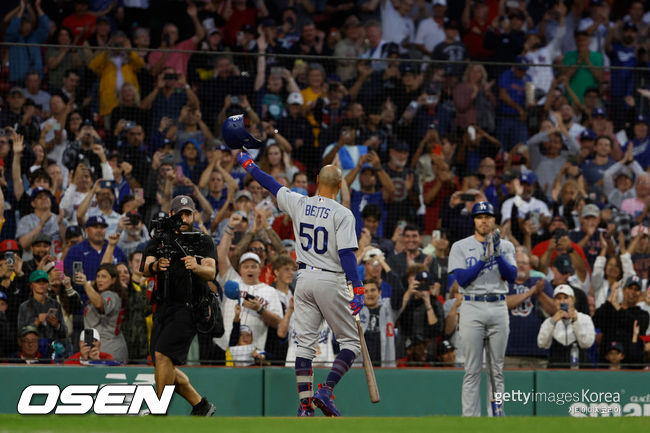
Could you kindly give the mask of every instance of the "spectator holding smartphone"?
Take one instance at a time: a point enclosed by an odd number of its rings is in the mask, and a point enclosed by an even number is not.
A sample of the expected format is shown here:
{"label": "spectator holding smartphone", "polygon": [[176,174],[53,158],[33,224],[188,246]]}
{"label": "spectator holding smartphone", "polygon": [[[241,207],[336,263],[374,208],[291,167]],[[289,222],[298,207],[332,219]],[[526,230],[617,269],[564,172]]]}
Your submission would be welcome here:
{"label": "spectator holding smartphone", "polygon": [[113,357],[108,353],[101,351],[101,337],[96,328],[85,328],[80,335],[79,346],[80,350],[65,360],[64,365],[90,365],[94,361],[113,360]]}
{"label": "spectator holding smartphone", "polygon": [[120,284],[118,272],[116,266],[112,264],[104,263],[98,269],[95,281],[91,283],[83,272],[77,272],[74,276],[75,283],[83,287],[88,297],[89,302],[84,313],[84,327],[89,328],[95,328],[103,341],[107,352],[117,360],[121,362],[128,362],[128,354],[126,342],[121,329],[121,317],[127,308],[128,298],[126,291]]}
{"label": "spectator holding smartphone", "polygon": [[114,188],[115,183],[111,180],[98,179],[95,183],[90,193],[85,196],[77,209],[77,221],[79,225],[84,225],[89,218],[102,216],[108,225],[107,229],[107,233],[116,233],[120,216],[114,209],[116,198],[116,194]]}
{"label": "spectator holding smartphone", "polygon": [[47,346],[55,340],[61,340],[67,338],[67,329],[63,319],[63,315],[61,305],[53,298],[48,296],[48,292],[50,281],[47,272],[39,269],[32,272],[29,277],[29,284],[33,296],[21,304],[19,309],[17,325],[19,330],[28,325],[33,325],[38,331],[41,337],[47,340]]}
{"label": "spectator holding smartphone", "polygon": [[565,284],[561,284],[555,288],[553,295],[553,301],[558,311],[542,323],[537,338],[538,346],[543,349],[549,349],[549,368],[556,368],[577,368],[587,362],[589,358],[587,352],[595,340],[595,333],[594,324],[588,315],[577,311],[574,305],[575,300],[574,291],[571,287]]}

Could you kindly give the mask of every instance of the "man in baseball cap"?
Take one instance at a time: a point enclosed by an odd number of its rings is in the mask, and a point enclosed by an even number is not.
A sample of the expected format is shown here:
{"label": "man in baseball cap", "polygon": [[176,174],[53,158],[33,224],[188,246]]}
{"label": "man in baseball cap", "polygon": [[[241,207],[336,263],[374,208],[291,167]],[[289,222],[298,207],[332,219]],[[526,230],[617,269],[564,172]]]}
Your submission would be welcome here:
{"label": "man in baseball cap", "polygon": [[34,212],[24,216],[18,221],[15,236],[22,248],[26,249],[30,247],[35,236],[40,233],[46,233],[54,240],[61,241],[57,215],[52,213],[51,209],[54,198],[48,189],[41,187],[37,187],[32,190],[31,197],[31,205]]}
{"label": "man in baseball cap", "polygon": [[113,360],[112,354],[101,352],[101,338],[99,332],[94,328],[86,328],[80,333],[79,344],[80,351],[70,356],[64,363],[66,365],[92,365],[89,361]]}
{"label": "man in baseball cap", "polygon": [[[276,327],[283,315],[282,305],[277,290],[267,284],[260,281],[260,277],[262,269],[262,261],[256,253],[250,251],[241,255],[238,262],[234,265],[239,267],[237,271],[229,260],[219,260],[217,281],[224,287],[227,280],[236,281],[239,285],[241,296],[242,317],[241,324],[249,326],[253,332],[253,344],[257,350],[264,350],[269,326]],[[240,225],[242,221],[242,215],[238,213],[233,213],[228,221],[217,249],[218,254],[221,258],[227,256],[233,241],[235,231]],[[227,338],[232,328],[232,313],[239,301],[230,299],[225,299],[223,304],[225,333],[220,342],[227,344]],[[246,293],[251,296],[244,297]]]}
{"label": "man in baseball cap", "polygon": [[39,351],[39,342],[40,334],[36,326],[31,324],[21,327],[17,335],[18,341],[19,351],[9,355],[9,363],[15,363],[28,364],[47,363],[51,361],[45,359],[41,360],[41,355]]}
{"label": "man in baseball cap", "polygon": [[25,275],[30,275],[32,271],[36,270],[36,269],[44,258],[48,257],[47,261],[43,263],[44,267],[48,262],[52,262],[54,258],[50,256],[51,246],[52,242],[50,236],[44,233],[40,233],[34,237],[31,245],[31,249],[33,257],[31,260],[24,262],[23,269]]}
{"label": "man in baseball cap", "polygon": [[[108,225],[102,216],[90,216],[84,225],[84,229],[86,234],[86,239],[77,244],[73,245],[68,252],[64,260],[65,275],[73,275],[73,262],[81,262],[83,265],[83,271],[89,281],[95,280],[97,270],[108,245],[106,238],[106,229]],[[115,263],[124,262],[128,262],[121,249],[115,245],[113,252],[113,259]],[[87,301],[87,295],[81,287],[77,287],[83,302]]]}
{"label": "man in baseball cap", "polygon": [[576,273],[571,256],[567,254],[558,254],[551,264],[550,268],[553,274],[553,279],[551,280],[551,284],[554,288],[563,285],[569,287],[573,287],[574,294],[570,295],[575,297],[575,305],[577,310],[584,313],[588,313],[589,311],[588,303],[585,291],[579,289],[580,281],[575,275]]}
{"label": "man in baseball cap", "polygon": [[570,237],[572,241],[580,245],[585,245],[584,251],[586,255],[589,266],[593,269],[594,263],[602,248],[600,239],[601,235],[599,227],[600,221],[600,210],[597,205],[591,203],[583,206],[580,213],[580,229],[575,229],[570,232]]}
{"label": "man in baseball cap", "polygon": [[539,330],[537,341],[539,348],[549,349],[549,366],[567,368],[570,364],[571,351],[575,346],[579,351],[579,363],[587,362],[589,358],[587,352],[595,340],[595,333],[594,324],[590,316],[577,310],[575,306],[576,292],[581,292],[580,288],[576,290],[566,284],[561,284],[554,288],[553,301],[557,309],[556,313],[544,321]]}
{"label": "man in baseball cap", "polygon": [[[601,356],[605,356],[609,344],[613,341],[621,343],[624,348],[625,357],[623,364],[643,364],[644,343],[638,336],[644,335],[650,321],[650,315],[638,305],[642,295],[643,281],[638,275],[629,276],[623,286],[623,298],[619,305],[617,291],[612,291],[607,301],[598,308],[593,316],[594,324],[602,331],[603,337],[600,349]],[[638,332],[636,340],[634,336],[634,332]],[[635,326],[639,329],[635,331]]]}
{"label": "man in baseball cap", "polygon": [[621,370],[621,362],[625,357],[625,351],[623,346],[620,342],[616,341],[611,341],[606,348],[605,358],[609,364],[609,370]]}
{"label": "man in baseball cap", "polygon": [[210,308],[209,318],[202,314],[198,317],[187,306],[208,300],[209,287],[206,282],[214,280],[216,273],[216,255],[214,242],[210,236],[194,228],[196,207],[191,197],[184,195],[179,195],[173,198],[170,208],[170,218],[181,220],[178,229],[172,234],[177,245],[182,247],[182,255],[165,255],[159,246],[159,240],[152,240],[147,246],[143,255],[143,276],[148,277],[155,277],[162,282],[156,290],[156,314],[154,318],[149,349],[154,362],[156,381],[159,397],[166,385],[176,384],[177,390],[192,406],[192,415],[203,416],[212,416],[217,408],[192,387],[186,375],[176,367],[186,362],[190,345],[197,333],[198,329],[212,330],[214,322],[209,319],[215,315]]}
{"label": "man in baseball cap", "polygon": [[171,215],[181,214],[182,222],[180,229],[182,231],[188,231],[192,229],[194,225],[194,212],[196,209],[193,199],[191,197],[184,195],[179,195],[174,197],[171,204]]}

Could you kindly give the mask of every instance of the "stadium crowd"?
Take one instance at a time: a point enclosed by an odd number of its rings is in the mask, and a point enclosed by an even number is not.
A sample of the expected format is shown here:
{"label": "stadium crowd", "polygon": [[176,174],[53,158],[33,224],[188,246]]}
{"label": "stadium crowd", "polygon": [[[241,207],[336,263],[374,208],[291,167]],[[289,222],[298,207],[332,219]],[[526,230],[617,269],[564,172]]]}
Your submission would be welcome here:
{"label": "stadium crowd", "polygon": [[[357,257],[367,292],[361,317],[372,360],[383,366],[424,365],[461,366],[464,346],[456,331],[462,297],[446,270],[450,244],[473,233],[472,205],[487,200],[494,205],[503,234],[516,245],[518,274],[507,298],[511,324],[505,366],[626,368],[649,366],[650,173],[650,78],[649,72],[650,16],[643,1],[556,0],[268,0],[24,0],[3,2],[1,61],[0,200],[0,360],[28,363],[147,363],[154,283],[139,270],[151,220],[169,212],[172,198],[182,193],[194,198],[196,228],[212,236],[219,253],[219,273],[211,287],[220,293],[226,332],[220,337],[200,333],[189,358],[219,365],[292,364],[294,353],[292,283],[296,267],[294,250],[312,239],[294,239],[291,222],[262,187],[236,164],[235,155],[220,139],[222,122],[230,115],[243,114],[249,130],[266,144],[253,154],[261,168],[298,193],[315,195],[315,175],[323,164],[337,164],[346,177],[340,199],[355,214],[359,241]],[[317,362],[331,363],[338,348],[330,330],[323,324]],[[240,303],[224,296],[223,286],[235,280],[257,298]]]}

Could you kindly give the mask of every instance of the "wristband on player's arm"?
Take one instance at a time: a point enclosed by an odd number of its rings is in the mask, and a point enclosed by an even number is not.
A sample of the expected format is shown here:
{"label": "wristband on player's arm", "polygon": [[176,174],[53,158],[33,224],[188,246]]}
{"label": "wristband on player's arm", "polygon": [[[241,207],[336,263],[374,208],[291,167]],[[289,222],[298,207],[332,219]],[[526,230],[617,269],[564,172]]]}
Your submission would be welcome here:
{"label": "wristband on player's arm", "polygon": [[270,191],[276,197],[277,193],[282,186],[274,178],[263,171],[256,165],[250,155],[243,152],[239,154],[238,159],[242,167],[257,181],[266,189]]}

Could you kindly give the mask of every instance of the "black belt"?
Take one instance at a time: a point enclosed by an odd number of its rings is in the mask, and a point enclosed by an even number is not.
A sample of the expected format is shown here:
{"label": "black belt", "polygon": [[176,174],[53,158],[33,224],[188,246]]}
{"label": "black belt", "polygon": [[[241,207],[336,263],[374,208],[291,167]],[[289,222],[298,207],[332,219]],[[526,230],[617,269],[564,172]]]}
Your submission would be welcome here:
{"label": "black belt", "polygon": [[303,263],[299,263],[298,268],[299,270],[306,269],[320,271],[334,273],[343,273],[341,272],[335,271],[319,268],[311,266],[309,266]]}
{"label": "black belt", "polygon": [[485,295],[464,295],[464,300],[469,301],[490,302],[494,302],[503,301],[507,298],[505,294],[487,294]]}

